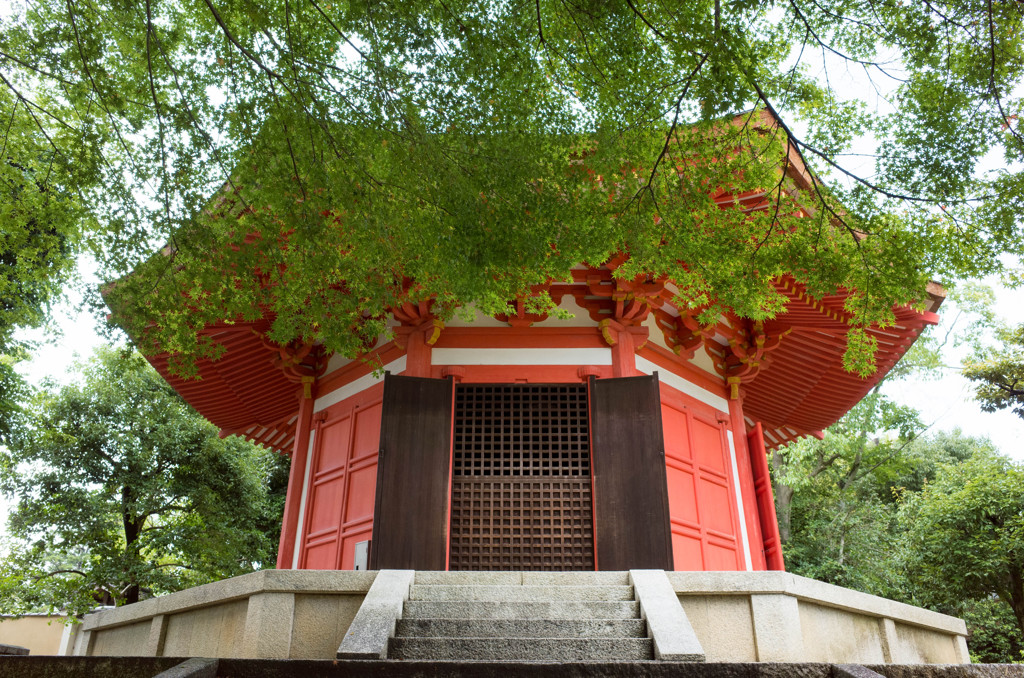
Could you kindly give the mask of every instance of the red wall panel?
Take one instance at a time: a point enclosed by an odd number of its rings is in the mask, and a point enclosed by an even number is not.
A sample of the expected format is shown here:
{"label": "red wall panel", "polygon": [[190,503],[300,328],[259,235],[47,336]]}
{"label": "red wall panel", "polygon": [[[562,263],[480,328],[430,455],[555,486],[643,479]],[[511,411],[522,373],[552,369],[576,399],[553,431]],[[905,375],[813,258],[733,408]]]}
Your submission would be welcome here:
{"label": "red wall panel", "polygon": [[382,386],[377,385],[332,406],[317,415],[311,473],[308,488],[299,567],[306,569],[353,569],[355,544],[371,539],[380,425]]}
{"label": "red wall panel", "polygon": [[662,421],[664,431],[674,566],[676,570],[738,570],[745,568],[726,434],[727,421],[718,412],[670,387],[661,385]]}
{"label": "red wall panel", "polygon": [[[734,484],[726,434],[731,421],[728,416],[662,383],[661,400],[673,559],[675,570],[739,570],[745,567]],[[301,540],[300,569],[352,569],[356,543],[371,539],[380,429],[382,386],[378,385],[332,406],[316,416],[315,440]],[[501,376],[507,379],[514,368],[503,367]],[[551,379],[550,373],[529,376]]]}

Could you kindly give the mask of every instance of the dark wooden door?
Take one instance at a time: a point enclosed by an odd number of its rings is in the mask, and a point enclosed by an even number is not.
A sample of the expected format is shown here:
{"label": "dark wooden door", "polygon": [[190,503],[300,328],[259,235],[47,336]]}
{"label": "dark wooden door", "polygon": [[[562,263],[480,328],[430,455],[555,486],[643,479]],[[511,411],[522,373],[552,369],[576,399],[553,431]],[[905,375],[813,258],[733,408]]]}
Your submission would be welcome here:
{"label": "dark wooden door", "polygon": [[673,569],[665,458],[658,379],[656,374],[649,376],[603,379],[590,378],[590,414],[592,445],[594,519],[598,570]]}
{"label": "dark wooden door", "polygon": [[389,375],[385,379],[382,408],[381,437],[370,562],[371,569],[403,569],[446,570],[447,544],[448,494],[450,470],[452,410],[454,381]]}

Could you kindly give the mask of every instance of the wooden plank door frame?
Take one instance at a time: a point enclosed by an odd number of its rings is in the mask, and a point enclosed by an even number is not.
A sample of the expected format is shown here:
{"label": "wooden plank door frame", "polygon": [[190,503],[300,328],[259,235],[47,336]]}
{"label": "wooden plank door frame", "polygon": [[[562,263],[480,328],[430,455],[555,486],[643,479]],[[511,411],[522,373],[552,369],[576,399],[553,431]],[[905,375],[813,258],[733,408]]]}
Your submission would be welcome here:
{"label": "wooden plank door frame", "polygon": [[606,379],[589,378],[591,449],[592,458],[595,553],[597,570],[657,569],[672,570],[674,566],[671,539],[671,530],[659,384],[656,372],[652,375]]}
{"label": "wooden plank door frame", "polygon": [[447,570],[451,465],[452,419],[454,380],[401,376],[385,374],[381,424],[381,435],[372,537],[369,559],[369,569]]}

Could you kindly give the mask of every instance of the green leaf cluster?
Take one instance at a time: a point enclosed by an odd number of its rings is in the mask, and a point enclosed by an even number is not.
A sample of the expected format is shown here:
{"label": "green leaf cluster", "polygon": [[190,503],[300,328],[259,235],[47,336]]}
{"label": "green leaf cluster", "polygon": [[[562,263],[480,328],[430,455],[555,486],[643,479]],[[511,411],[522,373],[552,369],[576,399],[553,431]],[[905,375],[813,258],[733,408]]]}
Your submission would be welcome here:
{"label": "green leaf cluster", "polygon": [[62,288],[72,272],[83,229],[90,220],[67,184],[52,151],[45,150],[39,131],[17,113],[21,105],[8,89],[0,89],[0,111],[4,112],[2,125],[7,123],[0,154],[0,351],[6,351],[15,343],[12,336],[16,328],[38,326],[43,322],[52,302],[60,297]]}
{"label": "green leaf cluster", "polygon": [[1014,328],[1001,328],[997,335],[1000,344],[980,346],[965,360],[963,373],[965,377],[975,382],[975,396],[984,411],[991,412],[1005,409],[1009,409],[1019,416],[1024,417],[1024,325]]}
{"label": "green leaf cluster", "polygon": [[[669,277],[680,288],[678,303],[760,319],[779,313],[785,303],[770,282],[790,273],[817,296],[849,289],[852,327],[892,323],[892,305],[920,302],[927,276],[960,277],[1000,271],[1002,253],[1022,254],[1023,144],[1018,122],[1023,30],[1014,3],[814,0],[584,3],[468,0],[382,2],[357,0],[103,3],[43,0],[14,7],[0,28],[0,126],[7,122],[0,165],[10,177],[19,166],[29,179],[8,181],[18,219],[38,236],[14,269],[23,286],[49,285],[63,274],[59,245],[86,246],[101,257],[118,318],[150,347],[183,355],[182,365],[219,349],[195,337],[205,322],[270,317],[275,341],[319,342],[330,350],[354,356],[383,329],[382,314],[398,300],[431,296],[442,319],[462,306],[497,313],[535,284],[564,279],[573,266],[627,253],[621,276]],[[834,88],[827,69],[837,61],[863,69],[886,103],[875,108]],[[873,370],[873,346],[866,332],[853,331],[846,366],[862,375]],[[726,197],[763,194],[766,210],[746,213]],[[805,185],[784,177],[786,169],[806,166],[814,173]],[[987,175],[978,163],[1001,153],[1006,162]],[[867,142],[870,168],[849,153]],[[25,298],[20,323],[41,305]],[[166,242],[164,255],[139,265]]]}

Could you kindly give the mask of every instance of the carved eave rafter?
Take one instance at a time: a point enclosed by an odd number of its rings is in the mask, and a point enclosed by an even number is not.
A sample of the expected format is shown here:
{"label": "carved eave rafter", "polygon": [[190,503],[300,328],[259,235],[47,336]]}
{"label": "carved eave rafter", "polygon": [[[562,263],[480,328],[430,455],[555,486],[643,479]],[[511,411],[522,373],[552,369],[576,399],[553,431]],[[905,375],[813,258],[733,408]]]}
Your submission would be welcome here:
{"label": "carved eave rafter", "polygon": [[[236,434],[282,453],[289,452],[295,436],[296,395],[311,395],[314,381],[327,368],[324,352],[318,345],[296,342],[285,347],[267,339],[272,319],[264,318],[254,322],[236,321],[213,324],[203,329],[203,335],[224,347],[222,353],[215,361],[204,357],[195,362],[200,379],[186,378],[172,373],[166,353],[146,357],[178,393],[206,418],[220,427],[222,436]],[[296,388],[298,384],[304,385],[301,391]]]}
{"label": "carved eave rafter", "polygon": [[665,303],[653,310],[655,321],[662,333],[666,343],[674,353],[684,360],[692,360],[699,349],[716,335],[717,326],[702,326],[697,318],[704,309],[681,309],[669,303]]}
{"label": "carved eave rafter", "polygon": [[634,347],[638,350],[645,345],[649,337],[649,330],[644,323],[652,311],[662,305],[671,295],[667,293],[664,279],[654,279],[639,277],[632,280],[625,280],[614,277],[614,271],[608,268],[592,268],[585,271],[573,272],[577,283],[572,287],[571,292],[579,306],[585,309],[590,317],[597,323],[607,344],[611,346],[617,345],[620,333],[626,332],[633,336]]}
{"label": "carved eave rafter", "polygon": [[406,302],[389,310],[392,315],[400,324],[392,329],[395,343],[402,348],[407,348],[409,335],[419,332],[423,332],[426,345],[435,344],[445,326],[443,322],[433,314],[432,308],[434,303],[433,298],[414,302]]}
{"label": "carved eave rafter", "polygon": [[867,335],[877,342],[875,374],[862,378],[843,369],[843,358],[847,345],[850,315],[845,308],[849,295],[843,291],[819,298],[809,295],[805,288],[789,277],[778,280],[777,287],[790,298],[785,313],[763,323],[766,333],[788,332],[781,349],[772,356],[772,368],[750,387],[744,397],[744,410],[751,417],[764,422],[766,431],[774,430],[777,434],[771,444],[776,445],[803,435],[812,435],[835,422],[869,391],[892,368],[927,325],[936,323],[939,317],[934,313],[942,299],[941,289],[929,290],[929,310],[921,312],[907,306],[894,308],[894,325],[884,328],[874,326],[866,328]]}
{"label": "carved eave rafter", "polygon": [[[515,311],[510,314],[494,314],[495,319],[508,324],[512,327],[528,327],[536,323],[542,322],[548,318],[550,314],[544,313],[533,313],[527,311],[527,296],[522,296],[509,304]],[[530,296],[536,297],[542,294],[551,292],[551,284],[544,285],[536,285],[532,287]]]}
{"label": "carved eave rafter", "polygon": [[728,343],[724,345],[714,341],[705,341],[704,346],[706,351],[711,358],[718,373],[726,381],[731,399],[738,399],[741,394],[740,386],[751,382],[767,367],[771,357],[771,353],[781,345],[784,336],[789,333],[790,328],[769,332],[765,331],[764,322],[732,317],[730,322],[721,324]]}
{"label": "carved eave rafter", "polygon": [[267,350],[273,353],[272,364],[281,371],[290,382],[303,385],[303,398],[312,398],[312,387],[318,378],[324,374],[328,362],[326,353],[321,345],[310,342],[293,341],[285,345],[279,344],[269,339],[265,332],[253,328],[253,332],[257,335],[262,346]]}

